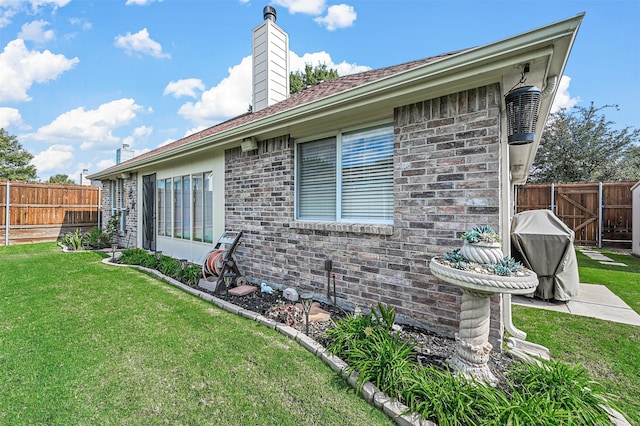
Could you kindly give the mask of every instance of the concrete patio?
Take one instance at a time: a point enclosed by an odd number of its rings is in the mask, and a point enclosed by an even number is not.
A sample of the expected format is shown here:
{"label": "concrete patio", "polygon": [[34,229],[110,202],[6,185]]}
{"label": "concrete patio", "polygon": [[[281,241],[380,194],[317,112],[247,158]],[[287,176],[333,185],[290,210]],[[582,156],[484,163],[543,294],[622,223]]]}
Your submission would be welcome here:
{"label": "concrete patio", "polygon": [[571,314],[638,326],[640,327],[640,315],[633,310],[621,299],[612,292],[605,285],[588,284],[580,283],[579,292],[577,297],[567,302],[562,302],[550,300],[544,300],[523,296],[512,296],[512,303],[519,305],[544,309]]}

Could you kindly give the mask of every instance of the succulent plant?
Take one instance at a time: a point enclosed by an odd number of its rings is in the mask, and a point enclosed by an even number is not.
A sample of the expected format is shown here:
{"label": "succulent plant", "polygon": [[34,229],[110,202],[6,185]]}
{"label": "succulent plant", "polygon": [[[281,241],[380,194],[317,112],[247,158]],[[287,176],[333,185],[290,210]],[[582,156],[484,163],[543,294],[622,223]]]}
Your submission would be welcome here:
{"label": "succulent plant", "polygon": [[490,270],[497,275],[504,276],[509,276],[522,270],[523,265],[512,257],[507,257],[494,264],[490,264],[486,267]]}
{"label": "succulent plant", "polygon": [[490,227],[485,225],[486,226],[477,226],[466,232],[462,234],[461,238],[472,244],[482,242],[500,242],[502,241],[499,235]]}
{"label": "succulent plant", "polygon": [[446,261],[453,263],[466,261],[466,260],[462,254],[460,253],[460,249],[454,249],[453,251],[447,252],[444,256]]}

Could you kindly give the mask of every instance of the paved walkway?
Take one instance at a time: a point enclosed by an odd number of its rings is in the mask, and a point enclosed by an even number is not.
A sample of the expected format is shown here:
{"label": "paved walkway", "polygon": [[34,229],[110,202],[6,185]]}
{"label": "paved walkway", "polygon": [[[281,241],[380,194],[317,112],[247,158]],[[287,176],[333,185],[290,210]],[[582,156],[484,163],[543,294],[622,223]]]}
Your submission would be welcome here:
{"label": "paved walkway", "polygon": [[568,302],[548,301],[522,296],[512,296],[512,303],[525,306],[550,310],[622,323],[634,325],[640,327],[640,315],[633,310],[621,299],[612,292],[605,285],[585,284],[581,283],[579,287],[578,296]]}
{"label": "paved walkway", "polygon": [[[603,285],[580,283],[577,297],[567,302],[549,301],[522,296],[513,296],[511,301],[515,304],[550,310],[622,323],[640,326],[640,315],[628,306],[625,302]],[[623,263],[617,262],[597,251],[584,248],[577,249],[588,257],[605,265],[628,266]]]}

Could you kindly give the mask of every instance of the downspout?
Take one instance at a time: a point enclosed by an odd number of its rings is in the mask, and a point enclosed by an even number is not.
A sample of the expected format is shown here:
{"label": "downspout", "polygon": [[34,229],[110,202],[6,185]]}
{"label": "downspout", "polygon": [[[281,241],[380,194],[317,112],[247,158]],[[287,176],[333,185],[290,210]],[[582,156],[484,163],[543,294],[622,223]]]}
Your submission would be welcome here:
{"label": "downspout", "polygon": [[[509,160],[509,149],[504,129],[506,129],[506,114],[502,113],[505,107],[504,100],[501,104],[500,125],[500,155],[503,160],[500,163],[500,174],[501,188],[500,203],[501,207],[500,212],[500,228],[503,236],[502,249],[504,253],[511,253],[510,229],[511,223],[511,219],[515,206],[515,187],[512,183]],[[511,298],[511,294],[502,294],[503,307],[502,312],[502,318],[505,331],[518,339],[526,339],[526,333],[516,328],[513,323]]]}

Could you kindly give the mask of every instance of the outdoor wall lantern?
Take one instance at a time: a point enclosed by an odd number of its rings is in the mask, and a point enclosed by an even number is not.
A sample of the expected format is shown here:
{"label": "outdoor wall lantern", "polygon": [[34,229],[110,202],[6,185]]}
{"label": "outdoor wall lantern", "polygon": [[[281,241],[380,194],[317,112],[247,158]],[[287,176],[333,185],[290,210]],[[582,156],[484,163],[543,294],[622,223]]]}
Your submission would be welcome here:
{"label": "outdoor wall lantern", "polygon": [[306,322],[304,323],[306,324],[305,329],[305,334],[308,335],[309,333],[309,317],[311,306],[313,300],[312,298],[312,294],[308,293],[304,293],[300,295],[301,304],[302,304],[305,315]]}
{"label": "outdoor wall lantern", "polygon": [[258,149],[257,141],[255,137],[251,137],[249,138],[245,138],[241,143],[241,151],[244,152],[253,151]]}
{"label": "outdoor wall lantern", "polygon": [[528,144],[534,141],[535,137],[535,130],[538,118],[538,112],[541,96],[541,90],[534,86],[525,86],[513,89],[505,96],[507,126],[508,144],[513,145],[519,145]]}

